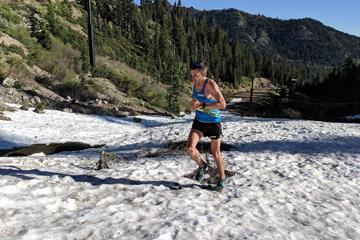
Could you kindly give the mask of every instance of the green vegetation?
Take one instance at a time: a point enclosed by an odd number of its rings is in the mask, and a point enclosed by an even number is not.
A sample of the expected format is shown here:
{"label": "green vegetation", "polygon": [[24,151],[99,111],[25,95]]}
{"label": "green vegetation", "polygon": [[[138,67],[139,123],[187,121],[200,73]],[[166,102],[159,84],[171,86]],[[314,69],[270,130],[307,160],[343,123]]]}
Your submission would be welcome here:
{"label": "green vegetation", "polygon": [[313,97],[317,99],[324,100],[328,102],[360,102],[360,63],[349,57],[342,65],[335,68],[327,75],[322,78],[319,74],[314,80],[314,82],[309,82],[302,84],[298,86],[298,90],[303,93]]}
{"label": "green vegetation", "polygon": [[7,46],[3,44],[0,44],[0,48],[1,48],[6,51],[9,52],[15,53],[23,57],[25,57],[25,55],[23,49],[21,47],[14,45]]}
{"label": "green vegetation", "polygon": [[93,76],[106,78],[112,81],[117,87],[121,91],[126,92],[130,96],[139,98],[148,102],[153,105],[158,106],[164,108],[166,107],[166,92],[154,86],[141,81],[137,80],[126,75],[120,71],[105,65],[98,65],[93,72]]}
{"label": "green vegetation", "polygon": [[6,19],[6,20],[15,24],[19,24],[21,21],[22,20],[20,16],[8,5],[4,4],[0,4],[0,17]]}
{"label": "green vegetation", "polygon": [[0,61],[0,82],[2,82],[7,77],[9,73],[8,74],[8,70]]}
{"label": "green vegetation", "polygon": [[34,110],[32,110],[36,113],[41,114],[46,112],[44,111],[47,104],[45,101],[42,101],[36,105]]}
{"label": "green vegetation", "polygon": [[19,80],[16,80],[14,83],[14,88],[16,88],[18,90],[22,90],[24,88],[24,84],[23,81]]}
{"label": "green vegetation", "polygon": [[[108,78],[121,91],[154,105],[178,113],[191,93],[183,90],[189,88],[189,64],[196,60],[205,60],[209,66],[209,76],[228,88],[249,87],[253,77],[264,77],[272,80],[274,84],[283,89],[290,87],[293,79],[309,83],[302,86],[301,90],[312,95],[334,89],[338,86],[357,86],[358,72],[351,70],[352,76],[349,69],[357,69],[355,61],[353,65],[347,62],[347,68],[339,67],[331,72],[331,67],[344,60],[346,53],[351,53],[355,59],[360,58],[360,39],[346,35],[327,27],[316,21],[309,19],[283,21],[249,14],[235,10],[211,11],[200,11],[183,7],[180,0],[171,6],[166,0],[142,0],[139,7],[129,0],[113,0],[93,1],[95,49],[98,59],[110,58],[99,62],[95,69],[90,69],[86,33],[87,23],[83,0],[71,1],[42,2],[36,5],[23,4],[21,7],[14,4],[0,4],[0,30],[22,43],[26,49],[15,45],[8,46],[0,45],[0,49],[4,62],[0,69],[0,79],[5,77],[16,68],[27,65],[36,65],[50,73],[51,77],[37,76],[35,80],[64,96],[68,95],[77,99],[93,99],[100,93],[106,93],[106,89],[87,76],[90,71],[94,77]],[[149,76],[149,78],[127,70],[127,66]],[[22,89],[21,77],[15,78],[17,88]],[[115,61],[123,62],[126,67],[116,66]],[[30,28],[26,28],[22,22],[24,16]]]}

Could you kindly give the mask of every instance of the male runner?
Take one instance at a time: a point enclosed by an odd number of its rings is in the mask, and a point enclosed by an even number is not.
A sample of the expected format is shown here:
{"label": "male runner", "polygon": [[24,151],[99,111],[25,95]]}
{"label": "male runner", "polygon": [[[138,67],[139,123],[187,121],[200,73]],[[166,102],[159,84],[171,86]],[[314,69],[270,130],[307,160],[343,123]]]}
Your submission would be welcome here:
{"label": "male runner", "polygon": [[195,179],[201,183],[204,179],[206,170],[208,166],[205,162],[201,160],[201,156],[199,152],[196,148],[197,144],[202,137],[210,137],[211,141],[211,151],[217,166],[219,177],[219,181],[216,188],[218,190],[222,190],[225,185],[225,175],[224,162],[220,151],[222,130],[221,129],[221,121],[220,110],[226,109],[226,102],[215,81],[206,77],[208,68],[204,62],[194,62],[191,67],[191,73],[193,86],[191,106],[191,110],[197,112],[193,123],[192,128],[189,134],[187,145],[187,152],[196,162],[199,166],[198,172]]}

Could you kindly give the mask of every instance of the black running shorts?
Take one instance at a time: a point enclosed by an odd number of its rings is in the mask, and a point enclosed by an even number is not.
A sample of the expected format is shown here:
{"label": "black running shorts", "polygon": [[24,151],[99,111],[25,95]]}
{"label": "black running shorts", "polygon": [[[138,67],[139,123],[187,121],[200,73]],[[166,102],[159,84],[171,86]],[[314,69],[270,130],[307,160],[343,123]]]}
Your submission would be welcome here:
{"label": "black running shorts", "polygon": [[192,129],[197,130],[203,133],[204,137],[208,137],[212,139],[218,139],[221,137],[222,133],[221,124],[220,122],[216,123],[204,123],[199,121],[195,118],[193,122]]}

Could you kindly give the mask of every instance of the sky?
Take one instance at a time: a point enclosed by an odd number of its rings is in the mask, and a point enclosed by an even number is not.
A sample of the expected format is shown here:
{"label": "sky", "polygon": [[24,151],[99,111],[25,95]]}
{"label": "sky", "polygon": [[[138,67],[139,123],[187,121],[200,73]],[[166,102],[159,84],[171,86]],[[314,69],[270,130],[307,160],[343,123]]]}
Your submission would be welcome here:
{"label": "sky", "polygon": [[[270,17],[283,19],[311,17],[320,21],[326,25],[347,33],[358,36],[360,37],[360,0],[281,0],[182,0],[182,5],[188,7],[193,7],[197,9],[204,10],[234,8],[253,14],[261,14]],[[176,1],[175,0],[168,1],[172,4]],[[140,0],[135,0],[136,4],[140,2]]]}

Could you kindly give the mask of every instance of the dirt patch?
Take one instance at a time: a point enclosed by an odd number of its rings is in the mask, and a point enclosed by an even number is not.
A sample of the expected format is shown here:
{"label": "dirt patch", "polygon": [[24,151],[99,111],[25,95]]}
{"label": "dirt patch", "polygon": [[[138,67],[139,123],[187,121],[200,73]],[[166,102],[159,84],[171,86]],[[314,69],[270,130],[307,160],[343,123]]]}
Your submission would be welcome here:
{"label": "dirt patch", "polygon": [[3,44],[8,47],[13,45],[21,48],[22,49],[24,54],[27,55],[29,54],[29,52],[27,48],[21,43],[17,40],[2,32],[0,32],[0,44]]}
{"label": "dirt patch", "polygon": [[74,6],[71,6],[72,14],[72,18],[77,19],[81,18],[83,15],[81,11]]}

